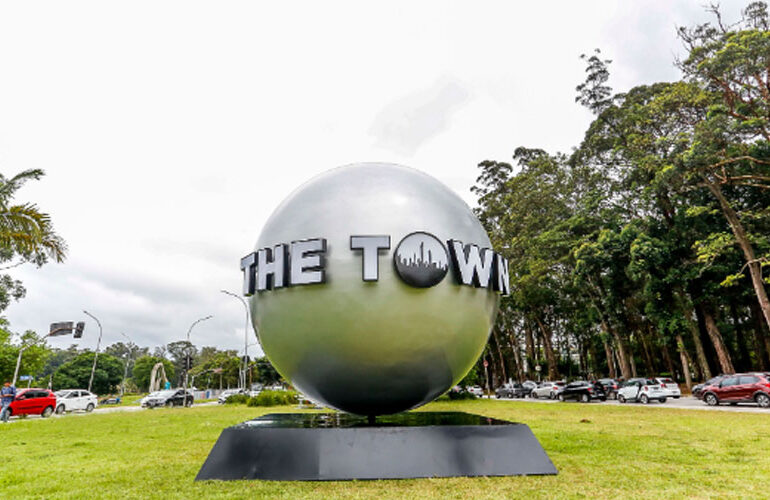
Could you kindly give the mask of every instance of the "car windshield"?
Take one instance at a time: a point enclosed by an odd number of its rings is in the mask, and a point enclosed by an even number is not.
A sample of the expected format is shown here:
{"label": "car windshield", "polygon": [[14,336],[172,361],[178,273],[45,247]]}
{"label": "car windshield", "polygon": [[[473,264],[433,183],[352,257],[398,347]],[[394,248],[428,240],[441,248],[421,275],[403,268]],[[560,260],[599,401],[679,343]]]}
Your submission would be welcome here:
{"label": "car windshield", "polygon": [[153,394],[153,397],[169,397],[175,394],[177,392],[174,390],[169,390],[165,391],[161,391]]}
{"label": "car windshield", "polygon": [[661,383],[670,384],[674,384],[675,382],[670,378],[662,378],[660,379],[659,379]]}
{"label": "car windshield", "polygon": [[55,395],[59,398],[63,398],[65,397],[73,391],[67,390],[63,390],[55,392]]}
{"label": "car windshield", "polygon": [[566,385],[565,382],[555,382],[554,385],[561,387]]}

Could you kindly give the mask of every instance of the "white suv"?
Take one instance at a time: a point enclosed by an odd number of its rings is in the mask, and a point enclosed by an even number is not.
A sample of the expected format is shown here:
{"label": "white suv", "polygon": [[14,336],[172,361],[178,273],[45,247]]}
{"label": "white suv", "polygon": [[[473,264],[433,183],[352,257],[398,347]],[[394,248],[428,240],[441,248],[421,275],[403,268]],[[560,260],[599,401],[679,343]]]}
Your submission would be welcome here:
{"label": "white suv", "polygon": [[56,413],[61,414],[77,410],[83,410],[89,413],[98,406],[97,396],[89,391],[83,390],[62,390],[56,392],[57,402]]}
{"label": "white suv", "polygon": [[653,400],[657,400],[661,403],[665,403],[667,398],[666,393],[662,390],[657,382],[651,379],[636,378],[627,380],[618,391],[617,399],[621,403],[625,403],[628,401],[635,401],[641,403],[646,404]]}
{"label": "white suv", "polygon": [[678,385],[670,378],[655,378],[654,380],[660,384],[661,388],[667,397],[672,397],[678,400],[681,396],[681,391]]}

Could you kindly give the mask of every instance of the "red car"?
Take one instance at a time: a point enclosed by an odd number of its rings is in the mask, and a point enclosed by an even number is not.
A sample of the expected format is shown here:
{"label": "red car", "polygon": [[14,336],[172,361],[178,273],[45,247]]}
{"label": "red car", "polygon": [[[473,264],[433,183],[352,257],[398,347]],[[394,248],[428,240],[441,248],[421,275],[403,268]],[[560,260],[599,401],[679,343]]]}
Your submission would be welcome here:
{"label": "red car", "polygon": [[724,402],[734,405],[740,402],[756,402],[761,408],[770,408],[770,375],[765,373],[750,373],[746,374],[737,374],[725,376],[718,381],[702,389],[702,400],[712,407]]}
{"label": "red car", "polygon": [[46,389],[29,388],[18,390],[15,398],[10,405],[11,416],[16,416],[25,414],[30,415],[40,415],[45,418],[51,415],[56,407],[56,397],[54,393]]}

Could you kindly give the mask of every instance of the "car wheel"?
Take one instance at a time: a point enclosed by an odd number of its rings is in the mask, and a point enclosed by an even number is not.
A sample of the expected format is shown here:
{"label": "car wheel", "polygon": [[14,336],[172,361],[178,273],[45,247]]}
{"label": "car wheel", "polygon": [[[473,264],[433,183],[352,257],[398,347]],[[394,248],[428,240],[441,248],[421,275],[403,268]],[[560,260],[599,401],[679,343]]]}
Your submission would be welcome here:
{"label": "car wheel", "polygon": [[556,394],[553,392],[551,392],[549,397],[553,400],[554,399],[556,399]]}
{"label": "car wheel", "polygon": [[659,397],[659,402],[661,403],[665,403],[667,399],[664,397],[660,398]]}
{"label": "car wheel", "polygon": [[558,400],[561,402],[565,402],[563,401],[565,400],[563,394],[559,394],[558,396]]}
{"label": "car wheel", "polygon": [[41,417],[46,418],[50,417],[53,414],[54,410],[52,406],[49,406],[45,408],[41,415]]}
{"label": "car wheel", "polygon": [[720,403],[718,399],[714,394],[710,393],[704,396],[704,400],[708,406],[716,406]]}
{"label": "car wheel", "polygon": [[584,403],[586,403],[590,402],[591,397],[587,394],[582,394],[580,397],[580,401]]}
{"label": "car wheel", "polygon": [[191,400],[186,400],[185,403],[185,407],[192,407],[193,403],[193,401]]}
{"label": "car wheel", "polygon": [[165,406],[168,408],[170,408],[174,406],[173,402],[169,400],[169,402],[168,400],[165,404]]}
{"label": "car wheel", "polygon": [[757,395],[755,399],[759,407],[763,408],[767,408],[770,407],[770,398],[767,394],[761,393]]}
{"label": "car wheel", "polygon": [[607,397],[602,397],[599,399],[603,402],[607,401]]}
{"label": "car wheel", "polygon": [[639,402],[643,404],[647,404],[649,403],[649,399],[647,395],[644,394],[639,398]]}
{"label": "car wheel", "polygon": [[94,405],[93,403],[89,403],[86,408],[85,411],[90,413],[91,412],[94,410]]}
{"label": "car wheel", "polygon": [[622,395],[618,395],[617,398],[618,402],[622,404],[626,403],[626,398]]}
{"label": "car wheel", "polygon": [[57,415],[60,415],[65,413],[65,409],[64,405],[58,405],[55,411]]}

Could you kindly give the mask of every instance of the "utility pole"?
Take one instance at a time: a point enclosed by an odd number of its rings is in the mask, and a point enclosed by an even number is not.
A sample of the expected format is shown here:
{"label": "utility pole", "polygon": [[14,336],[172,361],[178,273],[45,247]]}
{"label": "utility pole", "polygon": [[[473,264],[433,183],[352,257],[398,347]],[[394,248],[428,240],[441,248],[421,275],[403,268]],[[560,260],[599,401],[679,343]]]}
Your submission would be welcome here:
{"label": "utility pole", "polygon": [[[210,315],[199,319],[193,322],[189,328],[187,333],[188,351],[189,352],[190,338],[190,334],[192,330],[195,325],[201,322],[212,318],[214,316]],[[188,375],[189,369],[185,366],[184,390],[183,394],[186,399],[186,394],[188,383]],[[189,357],[189,353],[185,357],[185,363],[187,363],[187,358]]]}
{"label": "utility pole", "polygon": [[90,317],[96,321],[99,327],[100,334],[99,335],[93,363],[90,377],[88,387],[88,391],[91,392],[95,371],[100,344],[102,337],[102,326],[99,320],[94,316],[87,311],[84,310],[83,312]]}
{"label": "utility pole", "polygon": [[244,353],[242,373],[242,388],[246,390],[246,375],[248,368],[248,346],[249,348],[248,340],[249,318],[249,310],[247,302],[240,296],[226,290],[219,290],[225,294],[231,296],[239,300],[244,306],[246,315],[244,333]]}

